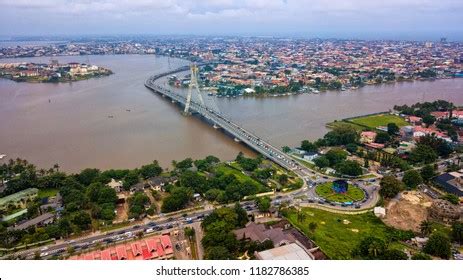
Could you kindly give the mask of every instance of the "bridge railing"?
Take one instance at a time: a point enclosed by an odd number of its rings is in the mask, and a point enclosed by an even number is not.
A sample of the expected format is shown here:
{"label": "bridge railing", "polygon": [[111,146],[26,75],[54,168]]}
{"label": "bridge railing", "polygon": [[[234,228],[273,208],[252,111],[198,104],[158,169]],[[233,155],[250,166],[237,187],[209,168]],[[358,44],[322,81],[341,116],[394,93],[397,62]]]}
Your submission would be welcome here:
{"label": "bridge railing", "polygon": [[[261,138],[228,119],[219,112],[215,111],[210,108],[205,107],[195,101],[191,101],[191,108],[203,116],[211,120],[218,125],[255,150],[271,159],[273,161],[285,168],[291,170],[299,168],[306,168],[294,160],[283,152],[269,143],[261,139]],[[188,70],[187,65],[168,72],[152,76],[145,82],[145,86],[153,90],[170,97],[173,100],[185,104],[187,98],[170,90],[155,84],[154,82],[158,79],[178,72]]]}

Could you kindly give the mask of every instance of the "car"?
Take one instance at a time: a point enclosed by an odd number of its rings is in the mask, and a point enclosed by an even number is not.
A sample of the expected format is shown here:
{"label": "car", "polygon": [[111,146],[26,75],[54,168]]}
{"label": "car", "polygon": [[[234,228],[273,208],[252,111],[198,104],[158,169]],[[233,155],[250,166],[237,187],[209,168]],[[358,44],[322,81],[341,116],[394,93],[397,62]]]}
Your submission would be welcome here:
{"label": "car", "polygon": [[41,251],[45,251],[49,249],[46,245],[45,247],[43,247],[42,246]]}
{"label": "car", "polygon": [[48,256],[48,252],[42,252],[40,255],[40,257],[43,257]]}
{"label": "car", "polygon": [[136,225],[132,227],[133,229],[137,229],[141,227],[140,225]]}
{"label": "car", "polygon": [[153,227],[157,225],[155,222],[149,222],[147,225],[151,227]]}
{"label": "car", "polygon": [[154,231],[154,229],[152,228],[147,228],[145,231],[145,233],[150,233]]}

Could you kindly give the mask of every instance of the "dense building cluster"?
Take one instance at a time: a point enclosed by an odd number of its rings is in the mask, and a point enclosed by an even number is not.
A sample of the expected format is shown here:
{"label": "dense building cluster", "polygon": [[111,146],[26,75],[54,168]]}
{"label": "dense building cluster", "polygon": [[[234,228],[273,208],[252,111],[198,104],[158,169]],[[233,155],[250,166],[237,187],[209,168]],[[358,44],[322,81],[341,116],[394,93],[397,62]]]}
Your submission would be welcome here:
{"label": "dense building cluster", "polygon": [[83,64],[75,62],[61,64],[56,60],[52,60],[50,64],[42,63],[28,63],[24,62],[18,63],[0,63],[0,77],[4,77],[16,81],[41,82],[54,82],[73,81],[85,79],[92,77],[109,75],[112,74],[111,70],[94,65]]}
{"label": "dense building cluster", "polygon": [[261,38],[227,37],[223,38],[179,37],[170,38],[138,38],[125,41],[89,41],[73,43],[63,43],[46,46],[23,46],[0,48],[0,58],[40,56],[73,55],[140,54],[154,54],[185,58],[192,60],[213,62],[213,66],[203,69],[203,81],[205,85],[216,90],[219,96],[249,94],[279,94],[315,92],[332,89],[337,90],[354,89],[363,85],[414,79],[444,78],[461,76],[463,68],[463,44],[447,42],[379,41]]}

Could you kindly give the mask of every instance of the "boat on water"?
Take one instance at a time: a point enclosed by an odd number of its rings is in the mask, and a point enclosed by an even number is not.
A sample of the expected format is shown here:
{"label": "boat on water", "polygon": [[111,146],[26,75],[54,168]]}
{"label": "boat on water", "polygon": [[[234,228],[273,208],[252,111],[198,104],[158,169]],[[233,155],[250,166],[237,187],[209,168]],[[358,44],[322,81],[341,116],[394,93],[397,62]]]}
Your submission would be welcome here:
{"label": "boat on water", "polygon": [[6,155],[4,154],[0,154],[0,160],[6,157]]}

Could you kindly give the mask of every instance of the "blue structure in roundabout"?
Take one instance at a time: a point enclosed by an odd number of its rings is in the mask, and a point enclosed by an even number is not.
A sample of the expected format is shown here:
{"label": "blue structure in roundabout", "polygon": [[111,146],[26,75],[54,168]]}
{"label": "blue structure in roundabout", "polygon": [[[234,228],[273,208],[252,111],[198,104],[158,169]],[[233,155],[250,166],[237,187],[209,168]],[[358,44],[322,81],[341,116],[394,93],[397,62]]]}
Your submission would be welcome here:
{"label": "blue structure in roundabout", "polygon": [[338,194],[342,194],[347,193],[348,189],[348,184],[346,180],[334,180],[333,183],[332,188],[334,192]]}

